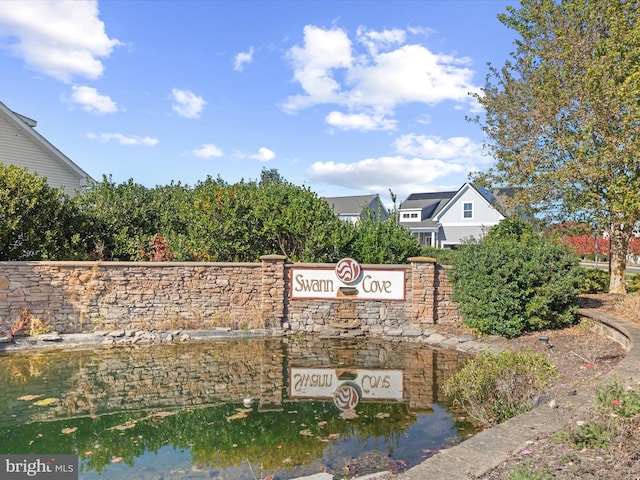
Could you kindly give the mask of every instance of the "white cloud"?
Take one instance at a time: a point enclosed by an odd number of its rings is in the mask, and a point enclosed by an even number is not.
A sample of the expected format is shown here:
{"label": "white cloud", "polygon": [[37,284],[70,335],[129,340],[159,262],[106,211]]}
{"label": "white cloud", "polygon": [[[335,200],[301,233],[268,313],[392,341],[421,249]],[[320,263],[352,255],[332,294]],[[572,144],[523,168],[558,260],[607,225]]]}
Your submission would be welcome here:
{"label": "white cloud", "polygon": [[[465,137],[453,137],[445,139],[435,136],[409,134],[398,137],[394,143],[397,155],[363,159],[352,163],[328,161],[312,163],[306,173],[313,182],[384,194],[390,189],[401,198],[411,193],[460,188],[459,177],[463,177],[470,172],[481,170],[477,167],[482,161],[480,145]],[[443,183],[452,183],[456,185],[443,187]]]}
{"label": "white cloud", "polygon": [[473,71],[465,67],[467,60],[433,53],[422,45],[405,45],[393,51],[382,53],[374,58],[374,63],[370,65],[355,65],[348,74],[349,82],[357,86],[357,91],[351,95],[352,102],[358,104],[384,106],[392,108],[399,104],[416,102],[432,105],[448,100],[463,102],[470,102],[469,92],[479,90],[471,82]]}
{"label": "white cloud", "polygon": [[108,57],[121,42],[108,36],[105,31],[105,25],[99,18],[98,3],[94,0],[51,0],[49,1],[0,1],[0,38],[4,37],[9,49],[14,55],[23,59],[31,68],[66,82],[77,76],[94,79],[100,77],[105,69],[100,59]]}
{"label": "white cloud", "polygon": [[400,29],[384,30],[380,32],[372,30],[368,30],[362,26],[357,29],[357,34],[359,42],[366,46],[369,53],[376,56],[380,50],[387,50],[396,45],[403,44],[406,39],[406,32]]}
{"label": "white cloud", "polygon": [[351,41],[342,29],[325,30],[308,24],[304,29],[304,47],[295,46],[290,49],[287,55],[293,67],[295,80],[299,82],[306,95],[291,96],[283,106],[285,110],[292,111],[319,103],[343,103],[344,101],[340,93],[341,87],[337,80],[333,78],[333,70],[349,68],[353,62],[351,51]]}
{"label": "white cloud", "polygon": [[248,158],[261,161],[263,162],[267,162],[271,160],[276,157],[275,153],[269,149],[265,147],[260,147],[257,154],[253,154],[248,156]]}
{"label": "white cloud", "polygon": [[234,58],[234,70],[240,72],[244,70],[244,65],[252,62],[253,58],[254,48],[251,46],[248,52],[241,52],[237,54]]}
{"label": "white cloud", "polygon": [[192,154],[197,157],[206,159],[220,157],[224,156],[223,152],[216,145],[212,144],[203,144],[201,148],[196,150],[192,150]]}
{"label": "white cloud", "polygon": [[260,147],[257,153],[251,154],[240,152],[236,152],[235,156],[242,159],[247,158],[263,162],[267,162],[275,158],[276,154],[271,150],[265,147]]}
{"label": "white cloud", "polygon": [[384,115],[372,115],[364,113],[346,114],[337,111],[333,111],[327,115],[325,120],[328,124],[344,130],[358,130],[362,131],[381,130],[394,130],[397,124],[396,120],[385,118]]}
{"label": "white cloud", "polygon": [[99,134],[91,133],[86,134],[86,138],[97,140],[103,143],[106,143],[113,140],[123,145],[131,145],[154,146],[159,142],[159,140],[151,137],[128,136],[118,133],[103,133]]}
{"label": "white cloud", "polygon": [[202,97],[196,95],[190,91],[173,88],[172,91],[173,100],[174,102],[172,106],[173,110],[181,116],[188,118],[199,118],[206,102]]}
{"label": "white cloud", "polygon": [[451,137],[446,139],[436,136],[431,136],[411,134],[407,134],[397,138],[394,144],[396,149],[400,154],[405,155],[418,156],[424,158],[447,159],[459,162],[467,162],[470,160],[476,161],[480,159],[482,155],[482,146],[471,139],[467,137]]}
{"label": "white cloud", "polygon": [[320,162],[313,163],[306,172],[309,178],[316,182],[341,186],[361,190],[377,192],[385,192],[390,188],[396,193],[403,194],[407,192],[425,191],[425,184],[430,184],[447,175],[464,173],[465,170],[463,166],[437,159],[429,160],[418,158],[408,158],[401,156],[388,156],[377,158],[371,158],[352,163]]}
{"label": "white cloud", "polygon": [[71,90],[70,101],[81,105],[83,110],[88,112],[101,114],[114,113],[118,111],[117,104],[108,96],[102,95],[94,88],[86,86],[82,86],[74,85]]}
{"label": "white cloud", "polygon": [[[407,42],[407,32],[399,29],[376,31],[360,27],[357,32],[357,39],[364,48],[359,53],[345,31],[338,28],[328,30],[308,24],[304,29],[304,41],[302,46],[293,46],[288,53],[295,79],[304,93],[288,97],[282,106],[285,111],[292,113],[307,107],[320,104],[331,104],[343,107],[346,111],[341,118],[334,113],[325,118],[339,128],[353,128],[353,122],[365,118],[357,116],[369,112],[383,112],[387,116],[392,116],[397,106],[402,104],[419,103],[434,105],[444,101],[452,101],[474,106],[470,92],[478,93],[481,89],[473,83],[474,71],[469,68],[470,62],[468,58],[433,52],[423,45]],[[379,123],[371,122],[369,128],[380,129]],[[361,123],[360,129],[366,129],[366,123]]]}

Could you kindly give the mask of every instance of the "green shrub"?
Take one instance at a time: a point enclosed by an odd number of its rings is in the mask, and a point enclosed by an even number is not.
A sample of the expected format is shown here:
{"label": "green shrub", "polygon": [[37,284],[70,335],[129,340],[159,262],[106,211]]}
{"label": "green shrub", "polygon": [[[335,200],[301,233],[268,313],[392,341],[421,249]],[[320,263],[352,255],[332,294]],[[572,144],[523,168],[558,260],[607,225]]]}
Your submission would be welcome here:
{"label": "green shrub", "polygon": [[0,261],[13,260],[19,261],[34,260],[64,260],[81,258],[86,249],[81,228],[81,216],[73,202],[61,189],[54,188],[48,185],[45,177],[30,172],[25,168],[0,163]]}
{"label": "green shrub", "polygon": [[482,352],[469,362],[444,385],[444,394],[450,398],[454,405],[465,409],[473,423],[487,425],[498,423],[530,410],[534,405],[537,392],[555,376],[556,369],[543,355],[530,352],[518,352],[507,350],[497,355],[487,352]]}
{"label": "green shrub", "polygon": [[[580,292],[584,294],[592,294],[607,293],[609,289],[610,273],[606,270],[586,267],[582,267],[583,273],[583,281],[581,287]],[[640,275],[631,273],[627,273],[625,277],[627,286],[627,292],[632,293],[640,291]]]}
{"label": "green shrub", "polygon": [[450,277],[453,284],[453,300],[457,302],[462,319],[465,325],[481,333],[515,337],[525,332],[567,326],[575,322],[576,300],[582,280],[578,257],[570,253],[565,245],[543,238],[529,225],[519,219],[506,219],[490,230],[488,235],[478,244],[469,244],[462,247]]}
{"label": "green shrub", "polygon": [[599,269],[583,267],[583,281],[581,287],[581,293],[588,294],[604,293],[608,292],[610,279],[610,275],[608,271]]}
{"label": "green shrub", "polygon": [[428,247],[421,247],[420,255],[422,256],[434,258],[442,265],[454,265],[459,254],[459,250],[448,249],[444,248]]}
{"label": "green shrub", "polygon": [[627,288],[627,292],[630,293],[640,292],[640,275],[636,274],[628,274],[627,272],[626,276]]}

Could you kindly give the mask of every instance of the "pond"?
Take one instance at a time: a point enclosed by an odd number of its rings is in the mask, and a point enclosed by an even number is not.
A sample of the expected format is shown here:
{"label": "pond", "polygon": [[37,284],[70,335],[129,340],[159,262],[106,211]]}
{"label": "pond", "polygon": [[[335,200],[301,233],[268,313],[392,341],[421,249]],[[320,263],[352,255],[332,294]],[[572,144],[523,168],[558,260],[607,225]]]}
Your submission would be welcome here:
{"label": "pond", "polygon": [[445,381],[458,370],[465,358],[457,352],[430,349],[418,343],[369,339],[325,339],[288,337],[275,339],[231,340],[127,347],[21,353],[0,356],[0,412],[0,452],[4,454],[78,454],[81,479],[261,479],[271,475],[273,479],[289,479],[326,470],[341,479],[382,470],[401,471],[419,463],[439,449],[455,444],[473,432],[472,426],[452,414],[440,390]]}

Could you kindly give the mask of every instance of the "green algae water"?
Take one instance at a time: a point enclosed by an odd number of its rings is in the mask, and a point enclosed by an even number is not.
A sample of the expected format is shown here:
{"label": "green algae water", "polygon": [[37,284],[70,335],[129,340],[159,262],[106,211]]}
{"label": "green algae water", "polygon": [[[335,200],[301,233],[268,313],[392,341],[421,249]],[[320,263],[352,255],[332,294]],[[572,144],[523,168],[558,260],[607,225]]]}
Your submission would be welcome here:
{"label": "green algae water", "polygon": [[261,479],[269,477],[284,480],[324,471],[343,479],[383,470],[400,471],[422,462],[436,451],[458,442],[473,432],[471,426],[452,415],[439,389],[465,360],[459,353],[429,349],[416,343],[375,340],[332,340],[284,338],[156,345],[0,355],[0,454],[78,454],[80,479]]}

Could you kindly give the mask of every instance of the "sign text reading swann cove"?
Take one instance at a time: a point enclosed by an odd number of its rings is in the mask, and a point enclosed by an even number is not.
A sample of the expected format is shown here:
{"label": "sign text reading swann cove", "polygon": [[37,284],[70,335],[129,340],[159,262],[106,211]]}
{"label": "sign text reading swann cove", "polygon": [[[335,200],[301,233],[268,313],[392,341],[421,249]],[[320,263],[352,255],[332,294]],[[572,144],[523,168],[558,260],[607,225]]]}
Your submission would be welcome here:
{"label": "sign text reading swann cove", "polygon": [[342,297],[358,299],[405,300],[405,283],[406,271],[390,269],[362,269],[352,259],[342,259],[335,269],[325,268],[305,268],[290,267],[290,299],[325,299]]}

